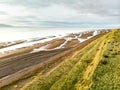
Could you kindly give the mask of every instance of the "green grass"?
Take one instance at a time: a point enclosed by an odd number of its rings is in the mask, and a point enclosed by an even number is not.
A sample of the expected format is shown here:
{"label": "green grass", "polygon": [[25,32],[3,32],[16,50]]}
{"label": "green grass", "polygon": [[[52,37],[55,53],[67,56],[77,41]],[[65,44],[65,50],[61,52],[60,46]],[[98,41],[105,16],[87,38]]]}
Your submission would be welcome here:
{"label": "green grass", "polygon": [[96,70],[93,76],[93,84],[91,88],[89,89],[92,90],[120,90],[120,52],[119,54],[120,50],[120,31],[116,31],[114,34],[114,39],[112,40],[111,41],[108,45],[108,46],[105,52],[104,53],[103,57]]}
{"label": "green grass", "polygon": [[97,68],[97,69],[94,74],[93,76],[93,80],[94,84],[92,86],[90,90],[120,90],[120,55],[118,56],[113,57],[115,58],[108,58],[107,62],[108,60],[108,62],[109,63],[105,64],[100,63],[98,67]]}
{"label": "green grass", "polygon": [[[53,85],[50,89],[51,90],[70,90],[79,79],[80,78],[83,76],[83,71],[84,73],[85,69],[88,65],[93,59],[94,56],[96,52],[96,47],[100,44],[97,45],[92,49],[88,52],[90,53],[86,53],[84,57],[83,55],[83,58],[79,60],[80,61],[76,63],[67,74],[63,76],[55,83]],[[90,57],[89,54],[91,53],[92,53]]]}

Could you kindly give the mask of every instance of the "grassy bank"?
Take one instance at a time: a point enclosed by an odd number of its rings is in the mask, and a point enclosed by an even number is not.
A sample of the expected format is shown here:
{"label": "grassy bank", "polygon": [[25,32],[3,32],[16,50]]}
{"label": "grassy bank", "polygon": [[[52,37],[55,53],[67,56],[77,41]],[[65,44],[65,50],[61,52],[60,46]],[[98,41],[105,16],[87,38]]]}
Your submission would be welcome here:
{"label": "grassy bank", "polygon": [[120,31],[115,31],[113,36],[107,47],[107,48],[104,53],[100,63],[99,64],[93,76],[93,84],[91,88],[89,89],[92,90],[120,90]]}
{"label": "grassy bank", "polygon": [[[104,36],[96,40],[83,49],[78,52],[76,53],[78,54],[73,55],[70,57],[64,60],[63,61],[62,63],[57,66],[52,70],[48,72],[45,74],[40,74],[32,81],[24,86],[21,90],[70,90],[70,89],[74,90],[78,89],[79,84],[78,84],[80,80],[82,80],[86,71],[91,64],[95,61],[95,59],[94,59],[97,52],[100,52],[101,55],[101,53],[100,49],[101,50],[108,40],[107,38],[111,33],[109,35],[109,33]],[[99,62],[100,59],[97,60]],[[94,64],[97,65],[97,63]],[[95,70],[95,67],[94,68]]]}

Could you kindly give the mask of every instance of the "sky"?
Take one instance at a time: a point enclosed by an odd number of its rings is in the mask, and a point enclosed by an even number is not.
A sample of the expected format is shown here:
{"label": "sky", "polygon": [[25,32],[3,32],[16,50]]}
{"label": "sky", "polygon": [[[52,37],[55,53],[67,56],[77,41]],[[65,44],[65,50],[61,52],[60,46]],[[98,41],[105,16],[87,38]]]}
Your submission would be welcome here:
{"label": "sky", "polygon": [[96,27],[94,28],[101,27],[120,28],[120,0],[0,0],[0,27],[26,27],[30,28],[39,27],[81,27],[83,28],[86,27],[90,28],[91,27]]}

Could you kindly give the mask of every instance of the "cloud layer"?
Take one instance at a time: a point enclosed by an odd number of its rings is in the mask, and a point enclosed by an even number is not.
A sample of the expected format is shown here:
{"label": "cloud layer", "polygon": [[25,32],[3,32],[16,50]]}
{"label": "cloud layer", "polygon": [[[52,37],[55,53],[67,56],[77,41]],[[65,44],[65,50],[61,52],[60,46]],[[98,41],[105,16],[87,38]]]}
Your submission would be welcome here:
{"label": "cloud layer", "polygon": [[108,26],[112,25],[115,26],[120,27],[120,7],[119,5],[120,1],[118,0],[77,0],[1,0],[0,3],[0,23],[2,24],[6,24],[14,26],[29,27],[80,27],[84,25],[85,26],[94,26],[99,24],[104,25],[108,25]]}

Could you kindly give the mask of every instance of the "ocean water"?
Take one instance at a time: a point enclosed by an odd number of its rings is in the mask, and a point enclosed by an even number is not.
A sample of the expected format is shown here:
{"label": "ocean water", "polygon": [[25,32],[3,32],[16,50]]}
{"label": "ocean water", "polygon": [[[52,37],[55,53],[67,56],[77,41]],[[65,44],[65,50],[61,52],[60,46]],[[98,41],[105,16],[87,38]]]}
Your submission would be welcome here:
{"label": "ocean water", "polygon": [[82,31],[96,30],[94,29],[87,29],[73,28],[0,28],[0,42],[12,41],[19,40],[27,40],[31,38],[39,38],[49,36],[50,36],[65,35],[71,33],[84,32]]}

